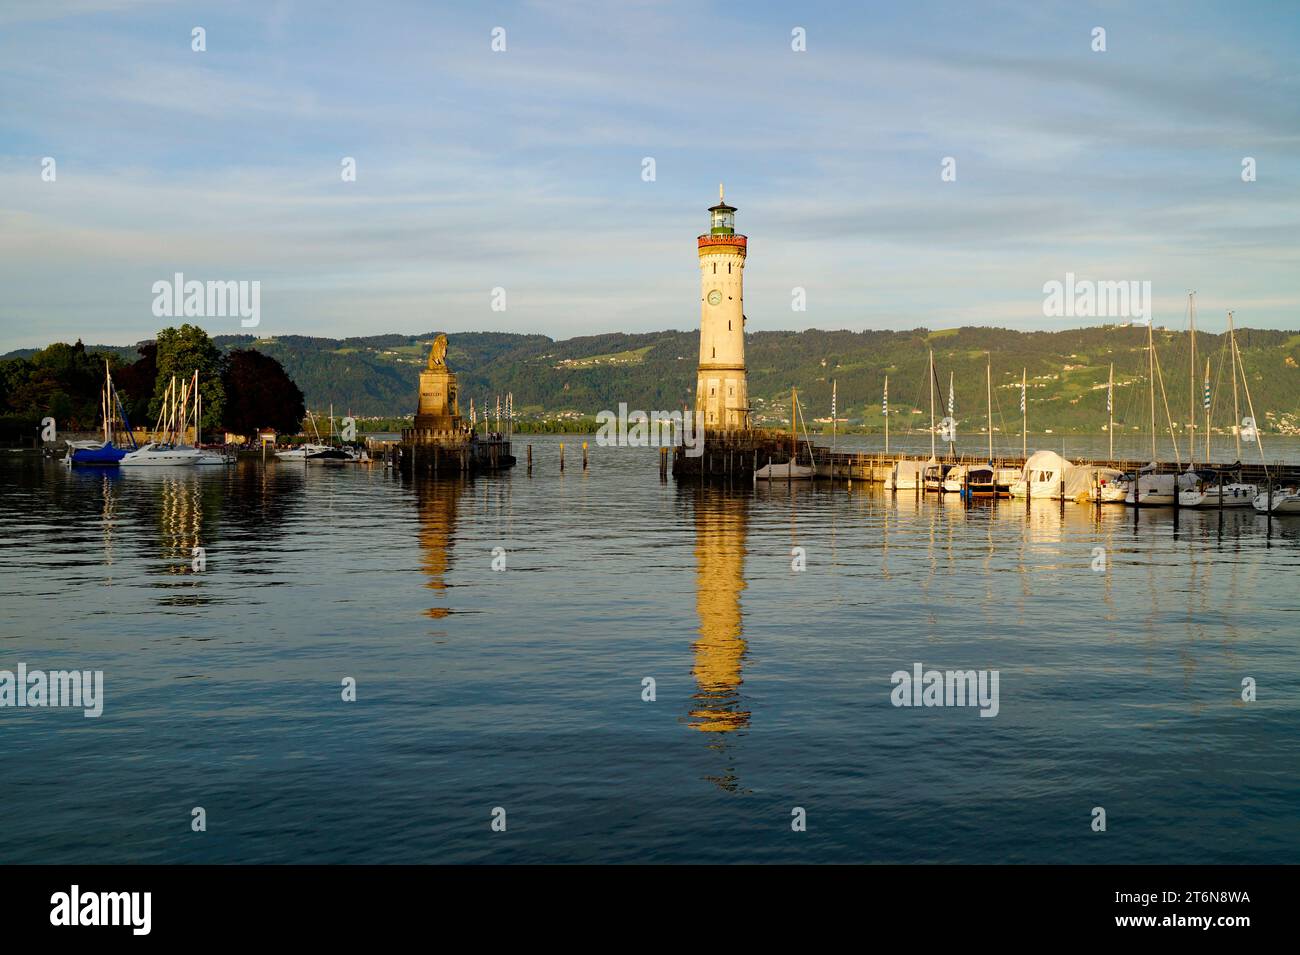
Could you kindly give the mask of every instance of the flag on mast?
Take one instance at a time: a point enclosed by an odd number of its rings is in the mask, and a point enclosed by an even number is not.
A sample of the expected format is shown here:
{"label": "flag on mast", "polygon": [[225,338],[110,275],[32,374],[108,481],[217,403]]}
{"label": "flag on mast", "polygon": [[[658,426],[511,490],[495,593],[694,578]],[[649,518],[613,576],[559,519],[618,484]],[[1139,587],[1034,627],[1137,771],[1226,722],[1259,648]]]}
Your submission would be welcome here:
{"label": "flag on mast", "polygon": [[1020,409],[1023,415],[1026,410],[1026,385],[1022,377],[1022,383],[1020,401]]}
{"label": "flag on mast", "polygon": [[1203,402],[1204,410],[1208,412],[1211,407],[1211,391],[1208,368],[1207,365],[1207,371],[1204,383],[1204,393]]}
{"label": "flag on mast", "polygon": [[1107,407],[1108,415],[1113,412],[1113,381],[1108,382]]}
{"label": "flag on mast", "polygon": [[888,376],[885,377],[882,402],[882,414],[887,417],[889,408],[888,399]]}

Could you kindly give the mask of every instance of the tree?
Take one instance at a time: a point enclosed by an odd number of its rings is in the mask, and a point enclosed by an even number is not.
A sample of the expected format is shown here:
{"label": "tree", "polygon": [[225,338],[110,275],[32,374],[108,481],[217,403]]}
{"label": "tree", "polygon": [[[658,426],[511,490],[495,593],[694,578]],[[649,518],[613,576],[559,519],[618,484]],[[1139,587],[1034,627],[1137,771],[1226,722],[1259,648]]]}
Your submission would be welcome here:
{"label": "tree", "polygon": [[[198,369],[203,408],[202,426],[206,429],[219,426],[224,416],[225,392],[222,380],[224,365],[222,353],[203,329],[184,323],[179,329],[169,327],[158,333],[156,354],[157,374],[148,411],[149,418],[156,419],[163,407],[163,399],[173,376],[182,384]],[[153,422],[140,422],[147,425]]]}
{"label": "tree", "polygon": [[224,376],[225,412],[223,420],[226,430],[254,440],[259,428],[267,427],[284,432],[297,432],[306,413],[303,393],[275,359],[252,349],[236,349],[228,354]]}
{"label": "tree", "polygon": [[137,350],[140,358],[133,363],[122,367],[113,372],[116,388],[133,426],[149,427],[153,422],[148,413],[154,387],[158,377],[157,346],[155,342],[146,342],[139,345]]}

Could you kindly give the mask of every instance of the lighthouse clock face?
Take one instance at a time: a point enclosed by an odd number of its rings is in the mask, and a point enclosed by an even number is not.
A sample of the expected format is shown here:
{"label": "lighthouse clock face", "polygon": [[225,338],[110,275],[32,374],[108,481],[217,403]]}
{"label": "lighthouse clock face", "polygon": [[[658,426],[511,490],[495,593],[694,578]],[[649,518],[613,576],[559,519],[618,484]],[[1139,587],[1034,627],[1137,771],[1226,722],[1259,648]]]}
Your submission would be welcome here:
{"label": "lighthouse clock face", "polygon": [[709,304],[715,306],[719,305],[722,299],[721,291],[715,289],[709,292],[708,299]]}

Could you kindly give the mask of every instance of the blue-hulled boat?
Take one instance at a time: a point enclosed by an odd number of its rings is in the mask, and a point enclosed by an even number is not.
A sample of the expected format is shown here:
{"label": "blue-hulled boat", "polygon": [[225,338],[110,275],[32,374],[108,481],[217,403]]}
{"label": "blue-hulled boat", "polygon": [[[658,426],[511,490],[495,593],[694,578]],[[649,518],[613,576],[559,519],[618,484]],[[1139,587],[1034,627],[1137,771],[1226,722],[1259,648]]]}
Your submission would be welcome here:
{"label": "blue-hulled boat", "polygon": [[[105,375],[105,385],[102,393],[103,425],[105,440],[69,442],[69,452],[65,462],[74,466],[88,466],[117,467],[126,454],[138,448],[130,427],[128,418],[115,389],[106,362]],[[131,447],[119,447],[114,444],[115,426],[119,416]]]}

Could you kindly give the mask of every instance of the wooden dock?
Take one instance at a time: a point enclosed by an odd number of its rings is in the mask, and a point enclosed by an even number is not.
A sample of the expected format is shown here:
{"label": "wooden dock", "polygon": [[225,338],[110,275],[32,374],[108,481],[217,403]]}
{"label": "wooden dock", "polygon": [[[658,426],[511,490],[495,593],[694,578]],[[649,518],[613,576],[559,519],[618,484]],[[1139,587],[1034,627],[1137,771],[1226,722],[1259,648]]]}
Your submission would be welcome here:
{"label": "wooden dock", "polygon": [[406,476],[462,475],[503,470],[515,466],[516,460],[512,453],[511,441],[503,435],[495,434],[483,436],[470,432],[458,431],[433,432],[422,429],[404,429],[401,441],[389,446],[385,453],[386,465]]}
{"label": "wooden dock", "polygon": [[[673,448],[672,473],[675,478],[729,483],[752,482],[755,471],[769,464],[785,464],[791,460],[791,443],[789,434],[768,430],[705,432],[702,453],[692,457],[681,444]],[[883,484],[899,461],[926,462],[931,458],[928,454],[836,451],[813,445],[812,453],[816,479]],[[1240,464],[1241,479],[1264,488],[1271,477],[1275,485],[1282,479],[1300,474],[1300,466],[1279,461],[1268,464]],[[1020,455],[990,457],[980,454],[935,454],[939,464],[975,466],[992,464],[995,468],[1023,469],[1026,459]],[[1074,458],[1066,458],[1075,466],[1107,467],[1129,474],[1148,467],[1151,460]],[[1172,474],[1185,472],[1187,463],[1159,462],[1152,473]],[[1233,467],[1235,462],[1197,463],[1197,469],[1210,470]],[[798,464],[808,464],[808,443],[799,441]]]}

